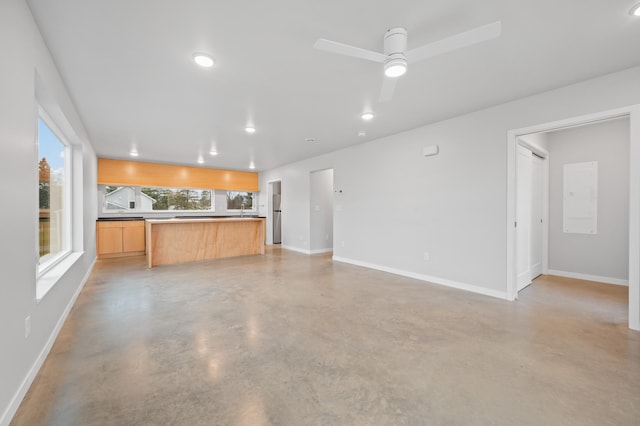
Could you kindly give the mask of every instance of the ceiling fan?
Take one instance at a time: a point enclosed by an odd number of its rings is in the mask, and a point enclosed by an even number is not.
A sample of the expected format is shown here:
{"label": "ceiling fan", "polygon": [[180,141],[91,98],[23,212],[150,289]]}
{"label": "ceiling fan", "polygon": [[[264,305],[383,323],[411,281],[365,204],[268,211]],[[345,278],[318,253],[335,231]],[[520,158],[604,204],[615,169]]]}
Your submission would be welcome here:
{"label": "ceiling fan", "polygon": [[314,45],[314,48],[325,51],[354,57],[384,64],[384,79],[378,102],[385,102],[392,98],[397,78],[405,74],[409,63],[416,62],[498,37],[501,33],[501,21],[493,23],[463,32],[407,51],[407,32],[405,28],[395,27],[387,30],[384,36],[384,54],[324,39],[318,39]]}

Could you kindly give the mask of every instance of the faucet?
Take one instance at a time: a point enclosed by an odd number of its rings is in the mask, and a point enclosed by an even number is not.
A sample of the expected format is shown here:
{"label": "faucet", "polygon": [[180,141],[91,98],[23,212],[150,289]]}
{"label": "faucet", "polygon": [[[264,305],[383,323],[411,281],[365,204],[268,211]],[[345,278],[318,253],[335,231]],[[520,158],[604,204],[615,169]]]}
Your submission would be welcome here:
{"label": "faucet", "polygon": [[240,217],[242,218],[244,217],[244,213],[245,203],[243,203],[245,202],[241,203],[241,213]]}

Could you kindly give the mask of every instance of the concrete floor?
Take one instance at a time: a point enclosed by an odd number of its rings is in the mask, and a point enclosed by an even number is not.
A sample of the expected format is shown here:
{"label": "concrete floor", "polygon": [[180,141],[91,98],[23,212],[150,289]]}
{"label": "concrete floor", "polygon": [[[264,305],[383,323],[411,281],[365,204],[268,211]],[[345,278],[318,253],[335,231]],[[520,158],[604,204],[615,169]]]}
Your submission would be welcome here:
{"label": "concrete floor", "polygon": [[409,425],[639,425],[640,413],[640,333],[627,330],[627,288],[545,276],[521,292],[518,302],[509,302],[331,261],[330,255],[308,256],[271,247],[266,255],[146,269],[143,258],[99,261],[12,424],[19,425],[307,425]]}

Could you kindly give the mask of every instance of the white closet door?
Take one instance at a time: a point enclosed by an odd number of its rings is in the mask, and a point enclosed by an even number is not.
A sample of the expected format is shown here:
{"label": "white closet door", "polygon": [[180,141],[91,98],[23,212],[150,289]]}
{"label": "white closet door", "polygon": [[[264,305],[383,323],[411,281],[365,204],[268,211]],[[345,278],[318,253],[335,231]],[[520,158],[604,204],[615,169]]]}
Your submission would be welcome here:
{"label": "white closet door", "polygon": [[518,291],[525,287],[531,283],[531,245],[530,241],[531,225],[531,196],[532,174],[532,152],[518,144],[517,149],[516,174],[516,220],[517,224],[516,231],[517,263],[517,287]]}
{"label": "white closet door", "polygon": [[542,221],[543,217],[542,188],[543,190],[543,160],[535,155],[532,158],[531,213],[531,245],[530,262],[531,280],[542,274],[543,230],[543,225]]}

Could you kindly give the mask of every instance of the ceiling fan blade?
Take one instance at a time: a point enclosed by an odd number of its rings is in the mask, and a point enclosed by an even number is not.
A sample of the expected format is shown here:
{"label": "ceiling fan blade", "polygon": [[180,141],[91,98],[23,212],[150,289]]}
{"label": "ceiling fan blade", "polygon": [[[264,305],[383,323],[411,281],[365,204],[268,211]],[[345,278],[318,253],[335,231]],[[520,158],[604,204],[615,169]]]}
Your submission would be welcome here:
{"label": "ceiling fan blade", "polygon": [[392,99],[395,89],[396,83],[399,78],[394,78],[384,77],[383,84],[380,93],[378,101],[382,103],[382,102],[386,102]]}
{"label": "ceiling fan blade", "polygon": [[498,21],[493,23],[470,30],[405,52],[408,62],[416,62],[455,50],[495,38],[501,35],[501,22]]}
{"label": "ceiling fan blade", "polygon": [[334,53],[354,57],[371,61],[383,63],[388,58],[384,54],[344,44],[324,39],[318,39],[314,45],[314,48],[332,53]]}

